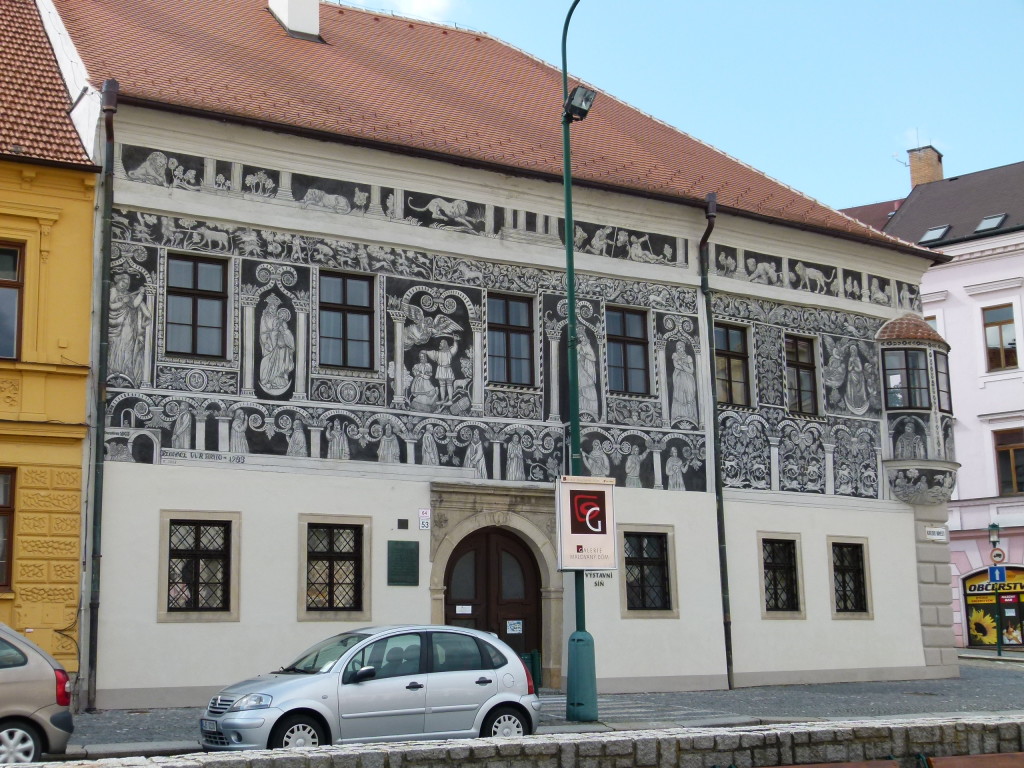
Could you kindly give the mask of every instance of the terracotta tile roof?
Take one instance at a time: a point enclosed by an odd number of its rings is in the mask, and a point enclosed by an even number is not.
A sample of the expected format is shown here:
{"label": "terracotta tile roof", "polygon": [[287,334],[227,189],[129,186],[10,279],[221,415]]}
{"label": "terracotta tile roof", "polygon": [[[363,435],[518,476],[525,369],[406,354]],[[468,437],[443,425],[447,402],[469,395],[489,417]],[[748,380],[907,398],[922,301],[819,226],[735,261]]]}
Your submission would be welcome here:
{"label": "terracotta tile roof", "polygon": [[31,160],[92,166],[91,162],[67,113],[70,102],[51,47],[33,0],[0,0],[0,116],[0,158],[16,160]]}
{"label": "terracotta tile roof", "polygon": [[904,199],[886,201],[841,209],[841,212],[866,224],[882,232],[890,219],[899,208]]}
{"label": "terracotta tile roof", "polygon": [[888,321],[877,331],[875,339],[879,341],[929,341],[941,343],[948,348],[948,345],[941,335],[930,326],[921,316],[909,313]]}
{"label": "terracotta tile roof", "polygon": [[[316,132],[550,178],[561,177],[561,71],[489,35],[326,3],[320,4],[320,34],[326,44],[289,37],[268,10],[264,0],[54,0],[96,88],[111,76],[120,82],[122,98]],[[585,122],[573,126],[574,180],[620,190],[700,204],[708,192],[717,192],[720,208],[921,254],[918,249],[882,234],[774,180],[711,147],[605,94]]]}

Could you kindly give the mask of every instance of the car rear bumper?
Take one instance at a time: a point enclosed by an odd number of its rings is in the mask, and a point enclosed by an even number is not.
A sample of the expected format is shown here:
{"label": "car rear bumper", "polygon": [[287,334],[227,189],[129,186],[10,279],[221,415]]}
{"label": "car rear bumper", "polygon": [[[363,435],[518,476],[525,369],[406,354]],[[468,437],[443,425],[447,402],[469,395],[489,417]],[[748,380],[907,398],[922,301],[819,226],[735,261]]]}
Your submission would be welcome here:
{"label": "car rear bumper", "polygon": [[33,720],[44,732],[47,743],[45,753],[57,755],[65,753],[68,742],[74,729],[72,714],[67,707],[55,704],[39,710],[35,713]]}

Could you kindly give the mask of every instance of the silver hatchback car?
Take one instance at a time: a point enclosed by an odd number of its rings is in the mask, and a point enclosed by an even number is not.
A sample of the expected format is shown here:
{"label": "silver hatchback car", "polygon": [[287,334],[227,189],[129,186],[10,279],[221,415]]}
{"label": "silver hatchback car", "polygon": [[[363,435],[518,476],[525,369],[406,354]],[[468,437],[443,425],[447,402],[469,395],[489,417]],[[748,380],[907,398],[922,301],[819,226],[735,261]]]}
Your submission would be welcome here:
{"label": "silver hatchback car", "polygon": [[303,652],[295,661],[277,671],[231,685],[214,696],[200,721],[201,743],[205,750],[238,750],[413,739],[527,735],[535,731],[541,707],[529,671],[516,653],[496,636],[477,630],[446,626],[390,626],[359,629],[331,637]]}
{"label": "silver hatchback car", "polygon": [[73,730],[73,720],[69,707],[71,699],[69,677],[62,665],[40,648],[4,624],[0,623],[0,763],[31,762],[39,759],[42,754],[63,754]]}

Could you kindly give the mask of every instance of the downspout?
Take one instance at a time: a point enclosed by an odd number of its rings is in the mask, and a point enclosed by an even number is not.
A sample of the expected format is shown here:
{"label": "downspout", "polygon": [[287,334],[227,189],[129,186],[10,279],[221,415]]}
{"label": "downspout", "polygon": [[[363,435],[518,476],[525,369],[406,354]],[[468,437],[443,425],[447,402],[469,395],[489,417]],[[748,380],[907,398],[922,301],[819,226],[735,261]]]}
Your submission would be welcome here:
{"label": "downspout", "polygon": [[709,239],[713,230],[717,211],[717,197],[715,193],[709,193],[706,198],[706,212],[707,226],[699,244],[700,289],[703,296],[708,344],[708,356],[711,387],[712,419],[712,435],[714,458],[714,491],[715,495],[721,596],[723,616],[723,631],[726,661],[727,685],[730,690],[734,688],[732,629],[724,507],[720,431],[716,390],[715,335],[711,292],[709,288]]}
{"label": "downspout", "polygon": [[103,82],[102,93],[102,109],[104,122],[105,142],[103,165],[103,181],[100,284],[99,334],[96,373],[96,397],[94,411],[95,418],[93,500],[91,540],[91,552],[88,654],[87,711],[94,711],[96,707],[96,671],[98,651],[98,617],[100,601],[100,576],[106,397],[106,385],[109,350],[110,269],[112,246],[112,222],[114,167],[114,116],[117,110],[119,83],[112,78]]}

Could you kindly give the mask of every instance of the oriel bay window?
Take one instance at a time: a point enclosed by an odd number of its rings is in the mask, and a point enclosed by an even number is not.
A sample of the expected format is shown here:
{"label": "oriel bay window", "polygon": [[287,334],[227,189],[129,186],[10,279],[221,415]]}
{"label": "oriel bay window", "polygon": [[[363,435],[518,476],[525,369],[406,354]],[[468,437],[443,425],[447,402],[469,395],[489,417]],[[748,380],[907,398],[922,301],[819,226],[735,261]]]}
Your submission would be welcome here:
{"label": "oriel bay window", "polygon": [[533,328],[531,303],[529,299],[491,295],[488,299],[487,309],[488,349],[488,376],[490,382],[507,384],[534,385],[533,360]]}
{"label": "oriel bay window", "polygon": [[890,409],[910,408],[919,409],[926,409],[930,407],[930,399],[928,379],[927,355],[926,350],[888,349],[883,352],[883,361],[886,391],[886,407]]}
{"label": "oriel bay window", "polygon": [[647,321],[646,313],[622,309],[608,308],[606,312],[607,351],[608,357],[609,387],[613,392],[644,395],[649,393],[648,352]]}
{"label": "oriel bay window", "polygon": [[227,275],[227,263],[220,260],[174,254],[168,257],[166,343],[167,353],[215,357],[224,357],[226,345]]}
{"label": "oriel bay window", "polygon": [[357,276],[321,273],[319,280],[319,322],[320,364],[325,365],[351,368],[370,369],[373,365],[372,347],[373,329],[373,287],[372,278]]}

